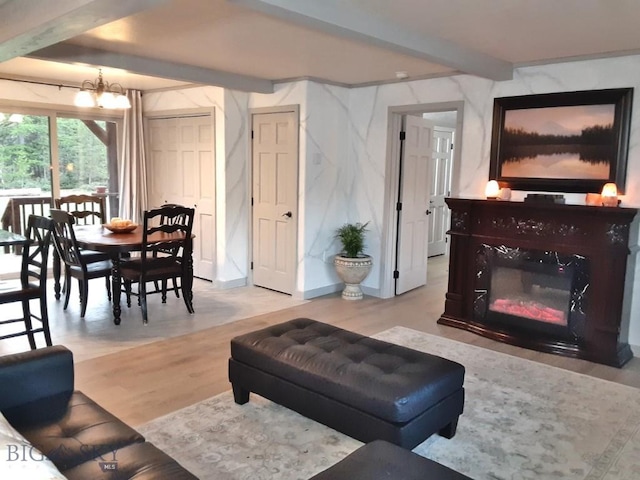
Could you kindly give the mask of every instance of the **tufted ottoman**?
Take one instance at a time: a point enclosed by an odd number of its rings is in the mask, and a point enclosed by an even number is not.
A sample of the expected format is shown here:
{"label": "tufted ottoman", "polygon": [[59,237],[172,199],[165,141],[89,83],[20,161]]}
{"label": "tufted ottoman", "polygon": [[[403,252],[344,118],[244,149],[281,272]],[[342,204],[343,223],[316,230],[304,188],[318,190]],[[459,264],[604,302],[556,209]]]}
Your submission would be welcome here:
{"label": "tufted ottoman", "polygon": [[300,318],[236,337],[231,342],[231,357],[229,361],[229,379],[232,384],[236,404],[248,403],[251,391],[364,442],[381,439],[407,448],[413,448],[434,433],[450,438],[455,434],[458,418],[463,411],[464,397],[463,383],[465,370],[462,365],[449,360],[378,340],[306,318]]}

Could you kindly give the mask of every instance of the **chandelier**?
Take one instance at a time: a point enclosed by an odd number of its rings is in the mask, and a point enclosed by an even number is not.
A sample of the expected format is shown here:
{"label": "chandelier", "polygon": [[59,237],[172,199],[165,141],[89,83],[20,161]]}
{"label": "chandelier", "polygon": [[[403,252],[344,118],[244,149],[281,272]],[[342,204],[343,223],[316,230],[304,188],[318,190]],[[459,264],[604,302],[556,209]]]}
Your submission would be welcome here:
{"label": "chandelier", "polygon": [[125,96],[126,91],[119,83],[111,83],[104,81],[101,69],[99,69],[99,77],[92,82],[88,80],[83,81],[80,90],[75,96],[74,104],[79,107],[96,107],[110,109],[127,109],[132,108],[129,99]]}

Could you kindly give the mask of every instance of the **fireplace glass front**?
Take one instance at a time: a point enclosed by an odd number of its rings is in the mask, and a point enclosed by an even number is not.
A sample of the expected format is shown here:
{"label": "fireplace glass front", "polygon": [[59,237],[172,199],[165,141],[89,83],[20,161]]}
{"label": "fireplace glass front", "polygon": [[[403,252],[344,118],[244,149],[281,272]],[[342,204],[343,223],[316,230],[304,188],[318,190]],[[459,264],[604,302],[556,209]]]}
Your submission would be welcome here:
{"label": "fireplace glass front", "polygon": [[529,250],[482,244],[478,252],[476,263],[477,268],[474,310],[474,319],[479,322],[499,324],[506,329],[534,331],[564,339],[579,339],[583,333],[588,289],[588,259],[578,255],[562,255],[557,252]]}

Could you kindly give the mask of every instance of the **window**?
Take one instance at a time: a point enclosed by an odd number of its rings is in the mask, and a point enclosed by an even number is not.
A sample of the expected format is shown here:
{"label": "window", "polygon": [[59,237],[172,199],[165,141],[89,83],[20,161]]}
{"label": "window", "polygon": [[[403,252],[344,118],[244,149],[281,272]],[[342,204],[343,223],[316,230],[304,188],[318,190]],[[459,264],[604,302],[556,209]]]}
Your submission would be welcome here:
{"label": "window", "polygon": [[[48,112],[22,112],[12,109],[14,111],[0,113],[0,214],[2,218],[2,227],[19,232],[26,223],[26,217],[30,213],[47,215],[52,198],[77,193],[103,195],[107,198],[108,216],[117,216],[118,203],[117,186],[117,120],[105,118],[81,118]],[[19,261],[7,261],[0,272],[19,271]],[[16,215],[16,205],[20,205],[21,215]]]}

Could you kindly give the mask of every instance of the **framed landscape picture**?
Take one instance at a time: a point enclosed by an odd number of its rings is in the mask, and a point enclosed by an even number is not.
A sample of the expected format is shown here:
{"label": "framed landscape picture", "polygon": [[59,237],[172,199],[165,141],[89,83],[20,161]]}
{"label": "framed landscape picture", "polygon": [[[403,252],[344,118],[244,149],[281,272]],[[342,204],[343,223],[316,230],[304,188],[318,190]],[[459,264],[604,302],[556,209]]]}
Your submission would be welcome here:
{"label": "framed landscape picture", "polygon": [[497,179],[501,186],[517,190],[586,193],[599,193],[605,183],[612,182],[616,183],[620,192],[624,192],[633,88],[625,88],[496,98],[494,104],[491,152],[490,179]]}

